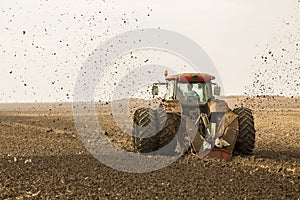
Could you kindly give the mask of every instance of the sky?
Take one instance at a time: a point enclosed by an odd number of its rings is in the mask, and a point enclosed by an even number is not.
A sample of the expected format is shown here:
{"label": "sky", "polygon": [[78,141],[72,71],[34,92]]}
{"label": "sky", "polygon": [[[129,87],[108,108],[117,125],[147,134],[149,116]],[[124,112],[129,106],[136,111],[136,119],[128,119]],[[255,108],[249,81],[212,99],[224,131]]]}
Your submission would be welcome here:
{"label": "sky", "polygon": [[[218,81],[226,95],[259,94],[263,93],[276,95],[295,96],[299,95],[299,57],[298,44],[300,36],[299,30],[300,26],[299,2],[295,0],[192,0],[185,1],[131,0],[126,1],[118,0],[108,1],[82,0],[26,0],[20,1],[0,1],[0,58],[1,62],[0,73],[0,102],[41,102],[72,101],[74,90],[79,73],[89,56],[97,47],[116,35],[137,29],[150,28],[158,28],[174,31],[186,36],[202,47],[214,63],[219,74]],[[178,65],[177,72],[186,72],[192,68],[179,68],[188,65],[184,60],[161,52],[141,51],[133,54],[122,55],[110,66],[106,70],[106,74],[100,79],[95,94],[100,101],[110,100],[114,96],[113,89],[117,88],[122,78],[131,74],[135,67],[143,64],[152,65]],[[163,67],[153,71],[154,75],[145,80],[149,85],[151,81],[158,81]],[[134,96],[138,96],[145,87],[140,87]],[[126,85],[129,89],[133,86]]]}

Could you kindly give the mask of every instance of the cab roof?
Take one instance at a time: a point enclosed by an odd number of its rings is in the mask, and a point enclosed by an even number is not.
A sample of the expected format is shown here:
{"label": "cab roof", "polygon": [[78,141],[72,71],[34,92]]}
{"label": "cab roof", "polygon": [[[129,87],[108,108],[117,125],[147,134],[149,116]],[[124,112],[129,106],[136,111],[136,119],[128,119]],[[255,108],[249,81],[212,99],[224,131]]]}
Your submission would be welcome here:
{"label": "cab roof", "polygon": [[207,74],[199,73],[182,73],[177,75],[173,75],[166,77],[166,79],[167,81],[176,80],[179,82],[197,83],[203,83],[208,82],[215,79],[215,77],[211,75]]}

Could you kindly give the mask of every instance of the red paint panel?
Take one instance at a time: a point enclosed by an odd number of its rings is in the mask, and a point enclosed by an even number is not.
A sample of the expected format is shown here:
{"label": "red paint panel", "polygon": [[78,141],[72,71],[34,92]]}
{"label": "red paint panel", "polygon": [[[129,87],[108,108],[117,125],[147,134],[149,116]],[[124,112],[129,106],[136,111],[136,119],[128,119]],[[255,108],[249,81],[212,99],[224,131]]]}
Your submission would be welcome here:
{"label": "red paint panel", "polygon": [[215,77],[207,74],[193,73],[184,73],[186,74],[181,74],[170,76],[165,79],[168,81],[175,80],[179,80],[177,81],[181,82],[198,83],[202,83],[207,82],[211,80],[215,79]]}

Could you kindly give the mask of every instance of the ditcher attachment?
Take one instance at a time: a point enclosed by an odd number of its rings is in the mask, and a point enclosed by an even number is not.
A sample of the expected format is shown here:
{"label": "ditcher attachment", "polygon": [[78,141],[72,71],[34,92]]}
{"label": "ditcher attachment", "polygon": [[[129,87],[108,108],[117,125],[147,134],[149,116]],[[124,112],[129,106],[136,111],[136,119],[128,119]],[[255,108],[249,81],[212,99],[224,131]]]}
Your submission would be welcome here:
{"label": "ditcher attachment", "polygon": [[189,138],[192,138],[194,136],[194,139],[192,142],[192,150],[201,157],[205,156],[223,159],[230,160],[232,156],[239,131],[238,115],[231,111],[232,110],[227,110],[220,123],[219,127],[216,127],[216,124],[214,123],[209,124],[209,127],[206,127],[206,134],[205,139],[202,135],[198,130],[195,135],[192,134],[197,130],[197,126],[190,121],[192,120],[187,120],[187,133]]}

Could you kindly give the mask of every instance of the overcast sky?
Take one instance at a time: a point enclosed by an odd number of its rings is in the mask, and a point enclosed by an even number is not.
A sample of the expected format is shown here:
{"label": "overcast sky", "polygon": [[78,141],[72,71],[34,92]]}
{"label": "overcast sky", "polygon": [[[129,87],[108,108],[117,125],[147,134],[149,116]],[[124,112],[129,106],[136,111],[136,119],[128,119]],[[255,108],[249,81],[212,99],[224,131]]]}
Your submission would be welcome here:
{"label": "overcast sky", "polygon": [[[258,59],[272,49],[276,52],[284,48],[286,52],[292,52],[289,58],[294,66],[299,64],[299,55],[295,55],[299,50],[294,48],[300,37],[299,30],[299,2],[295,0],[191,0],[185,1],[163,0],[132,0],[96,1],[66,0],[58,1],[50,0],[46,1],[28,0],[18,1],[0,1],[0,58],[1,62],[0,75],[0,102],[22,102],[71,101],[75,82],[79,70],[90,53],[101,43],[118,34],[139,28],[158,28],[172,30],[187,36],[200,45],[207,53],[215,64],[220,75],[226,95],[241,94],[252,84],[255,73],[266,61]],[[294,87],[287,95],[299,94],[298,89]],[[295,68],[296,78],[295,84],[299,83],[299,69]],[[112,89],[108,87],[96,92],[100,95]],[[145,60],[148,55],[140,56],[140,59]],[[289,66],[277,66],[278,70]],[[126,66],[118,64],[120,69]],[[152,62],[159,64],[158,59]],[[280,91],[273,88],[272,92]],[[127,58],[120,58],[119,62]],[[271,87],[277,87],[274,83]],[[270,70],[270,66],[265,66]],[[112,71],[116,69],[112,66]]]}

